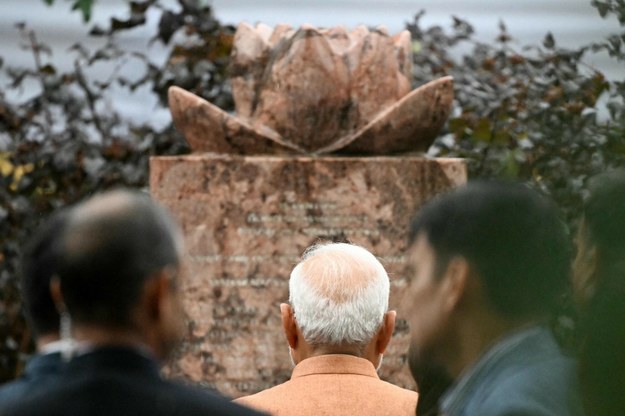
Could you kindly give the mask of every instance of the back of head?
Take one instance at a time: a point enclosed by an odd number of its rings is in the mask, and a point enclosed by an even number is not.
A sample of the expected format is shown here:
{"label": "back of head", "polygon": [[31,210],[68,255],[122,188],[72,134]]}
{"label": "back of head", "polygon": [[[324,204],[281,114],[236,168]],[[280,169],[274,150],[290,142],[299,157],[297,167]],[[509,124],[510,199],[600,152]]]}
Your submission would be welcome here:
{"label": "back of head", "polygon": [[625,261],[625,170],[619,169],[594,177],[591,182],[589,197],[585,200],[583,218],[589,234],[590,242],[596,246],[600,255],[599,260],[608,264],[617,261]]}
{"label": "back of head", "polygon": [[410,232],[410,242],[414,243],[419,235],[424,234],[435,252],[437,263],[437,275],[441,275],[450,260],[457,255],[467,260],[478,277],[491,308],[506,319],[521,320],[543,317],[550,311],[568,284],[570,273],[570,248],[565,229],[554,206],[545,198],[521,184],[496,181],[475,181],[461,188],[440,196],[425,206],[413,221]]}
{"label": "back of head", "polygon": [[384,319],[384,315],[388,308],[389,280],[385,269],[375,256],[362,247],[344,243],[333,243],[313,246],[306,251],[301,262],[292,271],[289,284],[290,300],[297,323],[307,343],[313,345],[338,345],[342,344],[365,345],[374,337]]}
{"label": "back of head", "polygon": [[592,272],[591,281],[585,282],[591,290],[588,295],[583,297],[581,320],[581,344],[579,362],[582,397],[588,414],[603,416],[621,415],[625,409],[625,396],[622,389],[625,384],[625,322],[622,318],[625,314],[625,170],[619,169],[594,177],[591,182],[589,197],[585,201],[583,218],[584,224],[580,249],[577,266],[586,261],[583,250],[595,251],[595,261],[591,262]]}
{"label": "back of head", "polygon": [[58,335],[59,327],[59,316],[50,293],[50,282],[52,277],[58,273],[61,240],[67,221],[67,212],[63,211],[54,215],[37,230],[32,238],[24,248],[21,259],[22,285],[22,294],[24,302],[26,315],[31,328],[37,337],[49,334]]}
{"label": "back of head", "polygon": [[60,269],[61,285],[65,303],[74,322],[122,328],[131,326],[130,314],[139,301],[145,281],[166,267],[179,265],[180,239],[178,230],[166,211],[154,203],[148,196],[138,192],[126,191],[114,191],[99,195],[75,207],[71,214],[63,242],[64,253]]}

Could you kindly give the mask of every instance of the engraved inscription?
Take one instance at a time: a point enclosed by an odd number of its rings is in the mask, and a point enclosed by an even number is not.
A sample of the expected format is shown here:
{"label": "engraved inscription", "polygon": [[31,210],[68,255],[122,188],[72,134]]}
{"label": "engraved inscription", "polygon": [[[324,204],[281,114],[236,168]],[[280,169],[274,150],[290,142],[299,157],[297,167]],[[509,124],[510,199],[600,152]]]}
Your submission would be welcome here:
{"label": "engraved inscription", "polygon": [[361,214],[342,213],[337,203],[325,201],[312,203],[308,202],[284,202],[279,204],[280,213],[265,214],[260,212],[251,212],[246,215],[246,226],[237,227],[238,236],[288,237],[300,233],[312,237],[332,238],[342,236],[349,238],[356,237],[376,237],[380,235],[380,231],[371,226],[369,216]]}
{"label": "engraved inscription", "polygon": [[[167,370],[170,375],[200,382],[232,397],[254,393],[288,380],[292,367],[282,329],[279,304],[288,301],[289,274],[306,248],[319,240],[350,241],[368,248],[377,256],[389,272],[391,287],[390,308],[397,308],[398,296],[406,287],[404,275],[407,222],[421,204],[441,191],[467,180],[462,161],[455,171],[443,163],[413,157],[373,158],[342,158],[326,157],[302,158],[258,157],[234,158],[210,155],[152,159],[151,183],[153,196],[173,211],[184,231],[188,252],[188,270],[181,285],[187,321],[185,341]],[[380,370],[380,377],[401,386],[415,387],[405,364],[409,340],[407,322],[398,315],[395,333]]]}

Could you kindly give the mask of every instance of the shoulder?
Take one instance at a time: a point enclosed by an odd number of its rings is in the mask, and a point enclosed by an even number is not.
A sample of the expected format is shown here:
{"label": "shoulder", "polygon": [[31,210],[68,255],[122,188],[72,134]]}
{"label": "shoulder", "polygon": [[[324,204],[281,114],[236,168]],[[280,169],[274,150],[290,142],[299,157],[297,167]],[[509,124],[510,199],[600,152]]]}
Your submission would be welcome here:
{"label": "shoulder", "polygon": [[241,405],[234,403],[229,399],[216,392],[176,382],[162,380],[158,385],[153,386],[152,393],[140,397],[153,397],[151,404],[146,403],[146,407],[153,407],[156,414],[176,414],[203,415],[208,413],[219,415],[236,415],[249,416],[258,415],[260,414]]}
{"label": "shoulder", "polygon": [[377,382],[373,384],[373,389],[377,390],[386,397],[392,398],[394,400],[400,400],[404,401],[413,402],[416,404],[418,397],[418,393],[412,390],[406,389],[382,380],[377,380]]}
{"label": "shoulder", "polygon": [[59,354],[54,355],[36,355],[31,358],[26,367],[25,373],[19,378],[13,381],[0,386],[0,409],[4,408],[11,403],[20,401],[29,396],[42,389],[46,389],[56,384],[61,368],[61,362]]}
{"label": "shoulder", "polygon": [[493,415],[502,416],[542,415],[565,416],[578,415],[580,410],[574,361],[562,357],[552,357],[549,359],[539,360],[524,366],[511,366],[489,380],[470,402],[473,403],[468,407],[479,407],[480,413],[485,416]]}
{"label": "shoulder", "polygon": [[392,404],[394,408],[408,411],[408,413],[413,414],[415,410],[419,396],[417,392],[403,388],[382,380],[378,380],[374,385],[372,390],[376,390],[375,396],[384,397],[387,402]]}
{"label": "shoulder", "polygon": [[189,415],[230,415],[253,416],[259,413],[233,403],[224,397],[198,388],[162,380],[148,380],[129,377],[123,381],[115,377],[100,377],[96,378],[81,378],[74,382],[66,381],[51,389],[47,389],[10,408],[10,414],[15,416],[58,415],[107,415],[114,414],[118,416],[139,414],[164,415],[180,414]]}
{"label": "shoulder", "polygon": [[497,415],[560,415],[565,416],[581,414],[575,360],[563,354],[551,335],[545,330],[532,332],[514,348],[498,358],[486,371],[482,371],[472,383],[471,391],[466,395],[466,414]]}
{"label": "shoulder", "polygon": [[0,409],[7,407],[11,403],[17,401],[21,399],[27,395],[29,391],[29,383],[22,379],[17,379],[17,380],[10,382],[0,386]]}
{"label": "shoulder", "polygon": [[263,411],[271,412],[271,409],[276,405],[274,404],[283,402],[291,397],[292,389],[292,383],[289,381],[254,394],[238,398],[233,401],[234,403]]}

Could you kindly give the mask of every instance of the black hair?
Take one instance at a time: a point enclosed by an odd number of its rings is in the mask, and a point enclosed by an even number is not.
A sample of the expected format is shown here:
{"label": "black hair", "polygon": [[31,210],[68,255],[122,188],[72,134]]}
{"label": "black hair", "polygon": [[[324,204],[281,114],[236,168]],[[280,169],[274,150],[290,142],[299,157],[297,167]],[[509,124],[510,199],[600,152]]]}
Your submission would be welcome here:
{"label": "black hair", "polygon": [[571,247],[568,240],[565,226],[551,202],[526,186],[517,183],[498,181],[476,181],[436,198],[421,209],[410,226],[409,241],[411,245],[423,233],[434,250],[437,262],[436,272],[439,276],[454,256],[465,257],[478,276],[493,309],[506,318],[521,319],[546,317],[568,286],[570,275]]}
{"label": "black hair", "polygon": [[36,230],[33,236],[24,247],[20,260],[21,266],[21,288],[25,313],[31,329],[36,337],[47,334],[58,334],[59,328],[59,315],[51,296],[50,287],[50,280],[58,273],[60,249],[62,235],[67,223],[67,211],[61,211],[53,215]]}
{"label": "black hair", "polygon": [[616,260],[625,261],[625,169],[612,171],[595,177],[591,180],[590,193],[584,204],[584,210],[583,217],[589,234],[590,240],[597,248],[603,261],[610,263]]}
{"label": "black hair", "polygon": [[583,333],[583,340],[580,348],[579,361],[579,372],[582,401],[587,414],[599,416],[615,416],[622,415],[625,408],[625,396],[622,391],[625,384],[625,354],[624,350],[625,340],[625,287],[625,270],[618,267],[608,267],[605,271],[602,282],[597,287],[593,296],[589,301],[584,310],[581,321],[581,329]]}
{"label": "black hair", "polygon": [[[61,287],[65,303],[72,318],[76,322],[113,327],[132,327],[131,312],[139,301],[145,281],[167,267],[178,265],[177,229],[167,212],[142,193],[127,191],[115,191],[104,196],[98,197],[76,207],[72,214],[65,234],[63,246],[64,252],[60,269]],[[98,206],[109,202],[113,199],[117,200],[113,207],[103,208]]]}
{"label": "black hair", "polygon": [[610,416],[622,415],[625,408],[625,397],[622,393],[625,382],[625,322],[623,318],[625,314],[625,170],[619,169],[596,176],[591,180],[589,197],[585,200],[583,216],[586,234],[581,238],[588,238],[590,244],[595,247],[597,256],[593,294],[581,310],[580,330],[579,374],[582,398],[587,415]]}

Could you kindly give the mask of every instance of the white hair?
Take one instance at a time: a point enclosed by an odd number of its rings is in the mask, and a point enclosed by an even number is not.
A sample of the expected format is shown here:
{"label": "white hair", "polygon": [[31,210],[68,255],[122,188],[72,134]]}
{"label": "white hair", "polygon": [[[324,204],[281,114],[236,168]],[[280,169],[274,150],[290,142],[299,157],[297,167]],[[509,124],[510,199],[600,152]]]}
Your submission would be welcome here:
{"label": "white hair", "polygon": [[308,344],[319,345],[353,344],[365,345],[372,340],[382,323],[387,310],[390,286],[388,276],[384,268],[374,255],[362,247],[344,243],[332,243],[312,246],[304,254],[301,261],[291,273],[289,284],[290,296],[289,300],[294,311],[296,322]]}

